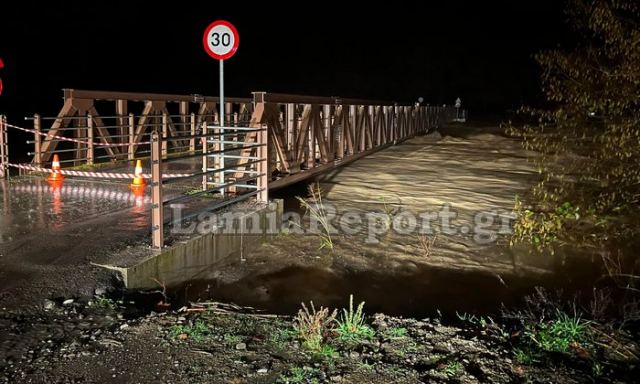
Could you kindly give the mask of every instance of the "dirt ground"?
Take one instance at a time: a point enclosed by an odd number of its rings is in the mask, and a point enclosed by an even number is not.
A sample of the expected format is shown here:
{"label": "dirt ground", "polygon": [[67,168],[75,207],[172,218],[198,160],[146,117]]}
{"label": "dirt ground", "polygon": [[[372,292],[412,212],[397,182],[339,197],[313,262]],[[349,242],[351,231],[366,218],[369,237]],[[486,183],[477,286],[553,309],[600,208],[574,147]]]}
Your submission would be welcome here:
{"label": "dirt ground", "polygon": [[[519,345],[526,345],[526,337],[519,331],[487,318],[468,319],[456,325],[441,323],[439,318],[407,319],[377,314],[366,319],[375,334],[354,342],[346,342],[335,336],[319,351],[310,350],[302,344],[290,318],[232,312],[216,309],[202,312],[154,313],[128,320],[116,303],[102,301],[51,304],[46,311],[36,316],[5,313],[0,319],[3,330],[0,369],[0,383],[267,383],[480,383],[507,383],[520,382],[543,383],[632,382],[639,372],[636,362],[612,354],[598,373],[594,373],[591,357],[579,357],[555,354],[522,355]],[[638,352],[638,345],[625,338],[626,347]]]}

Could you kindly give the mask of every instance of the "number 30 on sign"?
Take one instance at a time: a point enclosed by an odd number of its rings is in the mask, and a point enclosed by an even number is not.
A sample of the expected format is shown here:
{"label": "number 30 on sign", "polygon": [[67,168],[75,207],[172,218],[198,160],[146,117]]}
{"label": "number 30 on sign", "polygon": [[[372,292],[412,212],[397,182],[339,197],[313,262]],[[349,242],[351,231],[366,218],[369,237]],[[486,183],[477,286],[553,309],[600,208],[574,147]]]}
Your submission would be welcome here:
{"label": "number 30 on sign", "polygon": [[219,20],[212,23],[207,27],[203,36],[203,42],[204,48],[208,55],[217,60],[225,60],[233,56],[237,50],[239,43],[239,36],[235,27],[229,22],[223,20]]}

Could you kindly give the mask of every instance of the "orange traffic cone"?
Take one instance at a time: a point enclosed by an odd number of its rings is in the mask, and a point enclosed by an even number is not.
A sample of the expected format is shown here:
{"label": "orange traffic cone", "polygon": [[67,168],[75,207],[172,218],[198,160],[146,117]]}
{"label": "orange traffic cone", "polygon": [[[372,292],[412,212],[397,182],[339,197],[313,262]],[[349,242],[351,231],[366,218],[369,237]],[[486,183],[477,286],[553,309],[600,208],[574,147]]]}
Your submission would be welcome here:
{"label": "orange traffic cone", "polygon": [[65,178],[64,177],[61,173],[61,169],[60,165],[59,156],[56,154],[53,155],[52,168],[52,172],[48,178],[49,181],[61,181]]}
{"label": "orange traffic cone", "polygon": [[142,173],[143,172],[141,160],[137,160],[134,175],[135,176],[132,183],[131,182],[131,187],[136,188],[140,188],[145,186],[145,184],[144,177]]}

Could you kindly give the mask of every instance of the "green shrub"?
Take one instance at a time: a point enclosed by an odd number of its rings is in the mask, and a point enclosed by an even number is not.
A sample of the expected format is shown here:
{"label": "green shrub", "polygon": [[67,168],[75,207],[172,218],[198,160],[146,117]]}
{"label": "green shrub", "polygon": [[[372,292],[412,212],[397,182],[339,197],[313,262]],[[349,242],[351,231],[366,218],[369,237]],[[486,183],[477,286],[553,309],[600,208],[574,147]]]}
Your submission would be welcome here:
{"label": "green shrub", "polygon": [[[563,50],[557,49],[540,53],[535,57],[542,69],[542,87],[547,99],[547,109],[521,108],[520,116],[530,121],[517,126],[509,122],[507,132],[523,139],[524,148],[535,152],[534,159],[542,175],[542,180],[531,192],[531,201],[537,205],[535,209],[523,209],[516,204],[517,219],[514,239],[531,242],[540,248],[562,237],[574,228],[566,225],[567,221],[579,219],[581,213],[589,212],[598,218],[625,213],[632,209],[637,211],[640,200],[640,100],[640,73],[637,69],[640,58],[640,44],[636,44],[640,36],[640,8],[636,0],[571,0],[566,11],[573,28],[583,38],[575,47]],[[617,230],[615,225],[601,227],[590,235],[591,240],[606,239],[611,231]]]}
{"label": "green shrub", "polygon": [[342,315],[338,321],[337,320],[338,325],[337,329],[339,340],[348,343],[360,343],[365,340],[370,340],[375,336],[375,332],[372,328],[365,324],[365,317],[363,309],[365,303],[361,302],[354,311],[353,302],[353,295],[350,295],[349,308],[342,310]]}

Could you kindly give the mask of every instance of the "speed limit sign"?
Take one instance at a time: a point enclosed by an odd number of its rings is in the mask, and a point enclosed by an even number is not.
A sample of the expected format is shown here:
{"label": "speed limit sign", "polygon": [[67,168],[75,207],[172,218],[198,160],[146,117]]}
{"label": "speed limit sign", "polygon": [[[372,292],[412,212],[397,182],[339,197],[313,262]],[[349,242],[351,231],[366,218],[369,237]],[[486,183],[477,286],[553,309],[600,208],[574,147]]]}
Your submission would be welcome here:
{"label": "speed limit sign", "polygon": [[223,20],[219,20],[213,22],[207,27],[203,36],[203,43],[206,53],[213,58],[217,60],[225,60],[233,56],[237,50],[239,43],[239,36],[235,27],[229,22]]}
{"label": "speed limit sign", "polygon": [[[224,89],[224,61],[234,55],[237,50],[239,43],[239,36],[237,30],[230,22],[223,20],[218,20],[211,23],[205,30],[203,37],[203,43],[204,49],[209,56],[219,61],[219,75],[220,95],[218,104],[220,109],[219,114],[219,153],[224,153],[224,139],[225,123],[230,121],[229,116],[225,114]],[[218,185],[225,185],[225,170],[224,155],[219,157],[218,162],[219,173],[218,174]],[[208,160],[207,156],[203,156],[203,170],[208,169]],[[203,137],[203,153],[206,153],[207,139]],[[206,175],[203,184],[203,188],[208,189]],[[225,187],[218,190],[223,197],[225,194]]]}

